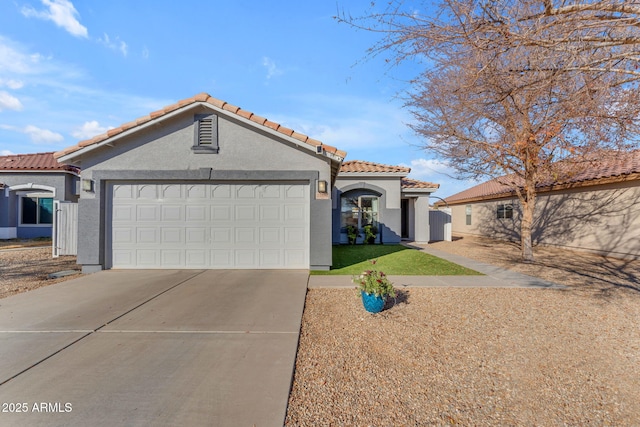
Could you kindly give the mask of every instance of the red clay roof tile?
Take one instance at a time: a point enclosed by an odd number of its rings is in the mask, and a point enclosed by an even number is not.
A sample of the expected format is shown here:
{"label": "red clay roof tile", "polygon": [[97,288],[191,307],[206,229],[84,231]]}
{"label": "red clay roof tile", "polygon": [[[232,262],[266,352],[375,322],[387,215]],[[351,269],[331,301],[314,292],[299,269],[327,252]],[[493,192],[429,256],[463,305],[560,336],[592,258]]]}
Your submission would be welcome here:
{"label": "red clay roof tile", "polygon": [[[550,177],[538,183],[537,188],[550,190],[559,186],[587,186],[591,184],[598,184],[597,180],[610,179],[614,181],[622,181],[626,178],[635,174],[640,174],[640,149],[630,153],[606,157],[594,162],[586,162],[581,171],[569,173],[565,176],[554,179]],[[461,203],[466,201],[485,200],[510,196],[514,192],[513,188],[523,184],[522,179],[514,175],[508,175],[492,179],[446,198],[447,203]]]}
{"label": "red clay roof tile", "polygon": [[61,164],[57,162],[53,155],[53,152],[45,152],[47,153],[23,154],[10,155],[4,156],[0,156],[0,171],[13,171],[17,170],[26,171],[68,171],[78,173],[79,169],[74,166]]}
{"label": "red clay roof tile", "polygon": [[408,174],[410,172],[410,168],[406,167],[388,165],[371,162],[356,160],[351,160],[343,163],[340,170],[341,173],[404,173]]}
{"label": "red clay roof tile", "polygon": [[401,189],[418,189],[435,188],[439,188],[440,184],[422,181],[417,180],[408,178],[401,178]]}
{"label": "red clay roof tile", "polygon": [[[160,118],[169,113],[197,102],[205,102],[212,105],[217,108],[223,109],[260,125],[263,125],[287,136],[292,136],[294,131],[269,120],[221,100],[212,97],[206,93],[201,93],[189,98],[184,99],[161,109],[153,112],[146,116],[133,120],[96,137],[81,141],[75,145],[54,153],[56,159],[73,153],[81,149],[98,143],[153,120]],[[295,138],[312,146],[321,145],[321,142],[310,138],[304,134],[296,133]],[[337,149],[337,148],[323,144],[326,152],[332,153],[341,158],[346,157],[346,152]]]}

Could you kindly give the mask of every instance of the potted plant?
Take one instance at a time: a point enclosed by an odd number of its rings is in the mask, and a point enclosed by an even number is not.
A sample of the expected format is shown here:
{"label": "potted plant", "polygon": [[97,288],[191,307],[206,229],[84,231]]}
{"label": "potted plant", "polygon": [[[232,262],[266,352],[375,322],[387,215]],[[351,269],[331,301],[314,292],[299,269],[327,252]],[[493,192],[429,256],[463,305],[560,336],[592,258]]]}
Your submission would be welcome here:
{"label": "potted plant", "polygon": [[[356,284],[358,290],[360,290],[364,307],[368,312],[375,313],[382,311],[388,296],[395,297],[395,289],[384,272],[373,269],[365,271],[361,274],[352,278],[352,282]],[[376,265],[376,260],[372,260],[372,264]]]}

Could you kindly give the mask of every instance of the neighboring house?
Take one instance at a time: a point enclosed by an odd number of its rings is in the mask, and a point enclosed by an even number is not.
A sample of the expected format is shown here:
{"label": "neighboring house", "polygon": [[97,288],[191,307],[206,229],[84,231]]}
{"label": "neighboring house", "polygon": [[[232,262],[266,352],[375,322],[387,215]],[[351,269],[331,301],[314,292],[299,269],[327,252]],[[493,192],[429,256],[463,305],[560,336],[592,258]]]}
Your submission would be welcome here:
{"label": "neighboring house", "polygon": [[[204,94],[199,94],[54,154],[60,162],[82,168],[82,188],[79,204],[78,262],[86,273],[111,268],[274,268],[329,269],[332,263],[332,236],[339,236],[339,222],[332,224],[332,208],[340,205],[340,193],[333,191],[346,153],[252,113]],[[345,171],[339,180],[342,190],[361,190],[359,196],[371,195],[379,198],[378,215],[385,228],[381,235],[383,243],[399,241],[402,234],[403,212],[406,217],[406,236],[426,236],[415,227],[423,227],[427,216],[413,222],[412,216],[422,216],[422,206],[436,186],[404,179],[409,169],[399,168],[396,172],[377,171],[348,183],[350,172]]]}
{"label": "neighboring house", "polygon": [[[534,244],[563,247],[623,258],[634,259],[640,258],[640,172],[640,150],[627,155],[601,161],[590,165],[583,171],[563,179],[550,180],[539,185],[532,236]],[[446,198],[446,202],[452,209],[452,233],[479,235],[506,240],[519,241],[521,211],[517,195],[509,189],[507,177],[500,177]]]}
{"label": "neighboring house", "polygon": [[358,228],[360,235],[358,242],[364,241],[365,235],[363,230],[366,225],[372,225],[376,236],[375,243],[398,243],[403,239],[427,243],[429,239],[429,195],[437,189],[440,185],[406,178],[410,171],[408,167],[393,166],[361,161],[347,161],[342,164],[333,192],[333,240],[335,244],[348,242],[347,227],[354,226]]}
{"label": "neighboring house", "polygon": [[54,200],[75,202],[78,198],[77,193],[77,186],[79,179],[79,169],[73,166],[59,164],[51,153],[24,154],[0,156],[0,227],[0,239],[21,238],[50,237],[52,233],[53,205]]}

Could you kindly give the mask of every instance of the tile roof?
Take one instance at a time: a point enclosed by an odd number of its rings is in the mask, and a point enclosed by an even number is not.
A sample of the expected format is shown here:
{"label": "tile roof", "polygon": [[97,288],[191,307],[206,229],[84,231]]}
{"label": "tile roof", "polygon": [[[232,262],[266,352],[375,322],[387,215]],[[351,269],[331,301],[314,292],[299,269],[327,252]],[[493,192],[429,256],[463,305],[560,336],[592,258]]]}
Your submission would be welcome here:
{"label": "tile roof", "polygon": [[404,173],[408,174],[410,172],[410,168],[406,167],[388,165],[370,162],[355,160],[343,162],[339,173]]}
{"label": "tile roof", "polygon": [[14,171],[18,170],[23,171],[68,171],[76,173],[79,173],[79,168],[69,165],[60,164],[54,157],[54,152],[45,152],[47,153],[23,154],[0,156],[0,171]]}
{"label": "tile roof", "polygon": [[147,123],[160,118],[172,112],[196,103],[207,103],[213,106],[231,113],[292,138],[296,139],[313,147],[322,146],[326,153],[330,153],[342,158],[346,157],[346,152],[325,144],[306,135],[285,127],[253,113],[218,99],[212,97],[206,93],[201,93],[190,98],[184,99],[145,116],[124,124],[107,132],[87,140],[81,141],[74,146],[65,149],[54,154],[55,158],[59,158],[66,155],[73,153],[91,145],[95,145],[119,134]]}
{"label": "tile roof", "polygon": [[433,183],[416,180],[405,177],[401,179],[401,188],[406,190],[415,189],[440,188],[440,184]]}
{"label": "tile roof", "polygon": [[[630,179],[640,179],[640,149],[626,154],[620,154],[613,156],[604,156],[596,161],[585,161],[580,170],[567,174],[563,177],[557,178],[550,177],[541,181],[536,188],[542,191],[548,191],[570,187],[578,187],[601,184],[604,179],[608,182],[618,182]],[[447,203],[459,203],[466,201],[484,200],[509,196],[514,193],[513,187],[523,185],[522,179],[513,175],[509,175],[492,179],[446,198]]]}

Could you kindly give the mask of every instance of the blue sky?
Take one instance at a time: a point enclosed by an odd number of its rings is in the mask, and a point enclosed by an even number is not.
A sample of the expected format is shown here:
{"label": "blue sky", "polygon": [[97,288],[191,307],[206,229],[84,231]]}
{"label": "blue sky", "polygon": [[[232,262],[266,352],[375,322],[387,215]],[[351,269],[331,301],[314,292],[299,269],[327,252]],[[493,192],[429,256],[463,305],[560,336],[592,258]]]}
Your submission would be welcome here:
{"label": "blue sky", "polygon": [[363,15],[371,5],[367,0],[335,1],[232,1],[112,0],[101,2],[85,0],[0,0],[0,154],[16,154],[59,150],[182,99],[204,92],[349,152],[347,159],[411,166],[411,177],[441,184],[436,196],[445,197],[469,187],[472,183],[453,180],[446,175],[454,172],[419,148],[420,141],[407,126],[411,119],[409,112],[402,108],[401,93],[408,88],[406,81],[420,72],[418,65],[409,63],[390,70],[383,57],[366,58],[366,50],[378,40],[379,35],[351,28],[332,19],[339,8],[355,16]]}

